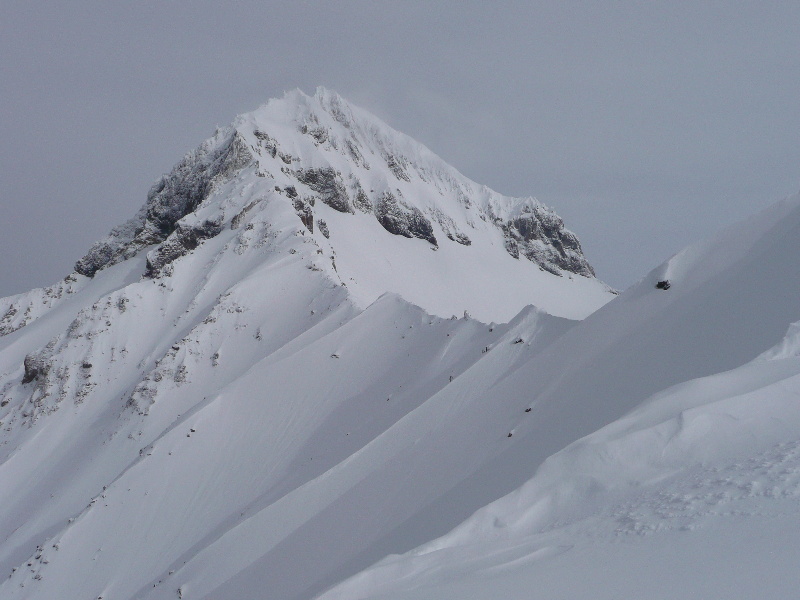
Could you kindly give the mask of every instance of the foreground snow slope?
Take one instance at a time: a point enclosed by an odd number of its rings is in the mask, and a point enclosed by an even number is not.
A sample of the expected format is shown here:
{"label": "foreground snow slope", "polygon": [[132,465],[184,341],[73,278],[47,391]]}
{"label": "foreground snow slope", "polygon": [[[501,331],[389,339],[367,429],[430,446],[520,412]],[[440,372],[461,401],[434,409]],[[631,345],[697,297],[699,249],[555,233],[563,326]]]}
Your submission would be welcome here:
{"label": "foreground snow slope", "polygon": [[634,412],[550,457],[525,486],[478,512],[450,534],[407,555],[389,558],[322,597],[327,598],[497,598],[527,598],[535,589],[537,598],[602,598],[633,597],[664,598],[792,598],[800,581],[796,568],[800,555],[796,541],[800,528],[800,348],[796,329],[772,352],[735,370],[678,385],[658,394]]}
{"label": "foreground snow slope", "polygon": [[[534,477],[508,496],[482,509],[448,535],[408,554],[389,558],[321,597],[326,598],[526,598],[576,598],[791,597],[800,582],[794,567],[800,557],[796,542],[800,504],[800,348],[798,333],[800,277],[796,241],[800,228],[800,198],[794,197],[705,243],[683,251],[612,303],[570,331],[530,364],[545,362],[564,345],[579,339],[607,350],[593,354],[592,347],[545,392],[533,395],[532,424],[517,428],[514,436],[530,436],[526,459],[538,465],[556,442],[584,432],[588,434],[545,460]],[[670,278],[670,290],[655,290],[655,280]],[[507,465],[513,454],[508,452],[495,466]]]}
{"label": "foreground snow slope", "polygon": [[[0,569],[10,575],[0,586],[2,598],[111,598],[237,596],[243,590],[276,598],[307,598],[393,552],[402,552],[442,534],[502,492],[477,476],[478,493],[468,494],[442,518],[448,492],[508,447],[507,423],[519,405],[498,406],[492,388],[571,329],[577,321],[614,297],[610,289],[595,278],[575,238],[553,212],[532,199],[510,199],[469,181],[429,151],[326,90],[311,98],[297,92],[241,117],[190,153],[152,188],[141,212],[92,248],[69,277],[55,286],[0,300]],[[466,310],[482,318],[448,318]]]}

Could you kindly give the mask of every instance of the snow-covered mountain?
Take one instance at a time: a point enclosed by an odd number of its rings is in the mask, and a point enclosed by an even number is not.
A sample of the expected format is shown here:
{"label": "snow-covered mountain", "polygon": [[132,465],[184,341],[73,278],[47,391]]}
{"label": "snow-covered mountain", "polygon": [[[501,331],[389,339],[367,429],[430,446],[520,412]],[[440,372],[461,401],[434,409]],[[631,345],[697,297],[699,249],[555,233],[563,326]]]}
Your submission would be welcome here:
{"label": "snow-covered mountain", "polygon": [[76,265],[76,273],[89,277],[150,247],[145,272],[148,277],[171,274],[176,260],[213,238],[233,239],[228,229],[239,230],[239,254],[250,244],[263,244],[264,224],[276,227],[276,212],[294,212],[301,223],[294,227],[321,256],[317,266],[331,272],[331,278],[349,288],[350,296],[362,309],[390,290],[442,317],[467,311],[484,320],[509,319],[525,306],[532,303],[553,314],[581,318],[609,299],[608,288],[597,281],[575,235],[564,228],[561,218],[533,198],[508,198],[469,180],[422,145],[392,129],[368,113],[349,104],[333,92],[320,88],[312,98],[297,90],[240,117],[188,155],[154,185],[141,212],[93,247]]}
{"label": "snow-covered mountain", "polygon": [[55,286],[0,300],[0,541],[0,598],[196,599],[529,598],[696,597],[790,597],[795,589],[800,498],[800,355],[797,331],[800,320],[800,195],[675,256],[618,297],[594,277],[577,241],[553,212],[532,199],[509,199],[470,181],[422,146],[324,89],[311,98],[296,91],[240,118],[191,153],[153,187],[141,212],[92,248],[69,277]]}
{"label": "snow-covered mountain", "polygon": [[[75,272],[56,285],[0,300],[0,568],[11,575],[0,587],[0,596],[12,598],[87,598],[225,597],[250,584],[270,598],[307,598],[391,552],[404,551],[452,528],[496,494],[492,490],[468,500],[430,530],[425,510],[499,449],[479,444],[449,468],[426,451],[406,463],[408,450],[431,446],[426,432],[433,424],[414,414],[446,391],[472,396],[504,378],[510,368],[615,296],[595,277],[575,238],[552,211],[532,199],[511,199],[473,183],[421,145],[322,88],[313,98],[296,91],[241,117],[190,153],[152,188],[142,209],[77,261]],[[444,396],[431,406],[449,406]]]}
{"label": "snow-covered mountain", "polygon": [[[321,597],[327,600],[369,598],[395,599],[516,598],[554,598],[785,598],[797,595],[800,519],[800,266],[800,194],[707,241],[684,250],[530,360],[496,389],[494,401],[502,405],[527,405],[531,411],[510,421],[517,441],[491,467],[516,471],[540,465],[534,476],[505,497],[481,509],[452,532],[405,555],[388,558]],[[658,281],[670,281],[667,291],[656,287]],[[573,356],[567,369],[554,370]]]}

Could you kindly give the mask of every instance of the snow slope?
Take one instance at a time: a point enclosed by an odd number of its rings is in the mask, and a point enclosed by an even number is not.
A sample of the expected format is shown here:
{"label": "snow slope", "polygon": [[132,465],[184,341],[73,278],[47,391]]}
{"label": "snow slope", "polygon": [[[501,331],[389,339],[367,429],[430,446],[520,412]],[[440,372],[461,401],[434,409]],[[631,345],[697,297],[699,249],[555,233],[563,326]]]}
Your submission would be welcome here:
{"label": "snow slope", "polygon": [[[512,369],[561,338],[581,318],[614,297],[608,287],[595,279],[576,239],[553,212],[531,199],[509,199],[464,178],[428,150],[325,90],[311,98],[297,91],[237,120],[190,153],[154,186],[139,214],[96,244],[76,265],[76,272],[55,286],[0,300],[0,569],[9,574],[0,589],[5,598],[81,598],[236,597],[243,592],[275,598],[307,598],[394,551],[404,551],[445,532],[498,494],[490,486],[464,500],[445,520],[428,510],[506,445],[506,434],[440,464],[435,438],[462,402],[494,412],[491,390]],[[503,409],[487,424],[456,435],[495,436],[507,416]]]}
{"label": "snow slope", "polygon": [[[744,595],[786,597],[797,521],[798,364],[800,195],[677,255],[618,298],[594,277],[577,241],[556,215],[532,199],[509,199],[469,181],[423,147],[324,89],[311,98],[297,91],[242,117],[191,152],[153,187],[141,212],[95,245],[61,284],[0,301],[0,568],[9,575],[0,585],[2,598],[235,599],[467,597],[582,597],[659,597]],[[769,584],[742,580],[748,564],[771,576]],[[762,529],[781,550],[775,561],[749,555],[769,550]],[[701,570],[699,559],[712,551],[726,557]]]}
{"label": "snow slope", "polygon": [[[512,493],[482,509],[449,534],[410,553],[388,558],[321,597],[326,598],[524,598],[534,590],[537,598],[696,597],[719,598],[785,598],[797,592],[797,537],[800,508],[800,348],[798,334],[800,279],[796,241],[800,224],[800,197],[795,197],[712,239],[681,252],[615,301],[576,327],[531,362],[528,375],[570,341],[586,345],[581,360],[532,400],[531,425],[516,428],[515,435],[528,437],[526,459],[540,465],[535,475]],[[656,290],[654,283],[668,277],[673,285],[666,291]],[[592,340],[600,340],[605,352],[592,353]],[[494,466],[512,462],[511,452]]]}

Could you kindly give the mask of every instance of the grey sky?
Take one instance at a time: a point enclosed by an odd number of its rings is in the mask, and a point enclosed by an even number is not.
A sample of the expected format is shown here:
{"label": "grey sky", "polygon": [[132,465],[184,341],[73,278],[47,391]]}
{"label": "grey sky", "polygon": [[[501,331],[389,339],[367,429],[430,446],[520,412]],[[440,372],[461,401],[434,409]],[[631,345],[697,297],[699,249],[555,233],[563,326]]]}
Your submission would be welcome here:
{"label": "grey sky", "polygon": [[136,212],[153,181],[187,151],[238,115],[296,86],[311,94],[318,84],[330,87],[422,142],[473,179],[509,195],[533,195],[556,209],[579,236],[601,279],[623,288],[686,244],[800,189],[800,3],[788,2],[392,2],[62,2],[5,0],[0,23],[0,208],[0,296],[51,283],[66,275],[91,243]]}

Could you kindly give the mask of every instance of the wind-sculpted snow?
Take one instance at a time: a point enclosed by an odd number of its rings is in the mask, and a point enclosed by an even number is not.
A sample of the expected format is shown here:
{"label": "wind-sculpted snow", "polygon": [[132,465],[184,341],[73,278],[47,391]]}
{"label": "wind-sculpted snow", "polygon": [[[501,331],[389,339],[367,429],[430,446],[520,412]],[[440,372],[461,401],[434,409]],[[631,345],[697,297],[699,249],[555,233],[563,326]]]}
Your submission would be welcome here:
{"label": "wind-sculpted snow", "polygon": [[[297,91],[244,116],[190,154],[155,186],[139,214],[90,251],[74,273],[55,286],[0,300],[0,568],[0,598],[217,599],[410,598],[585,597],[730,597],[742,589],[744,597],[790,597],[797,560],[798,499],[800,264],[800,196],[676,255],[618,298],[592,275],[575,238],[556,215],[535,201],[507,198],[469,181],[425,148],[328,91],[311,98]],[[770,543],[780,551],[757,564],[774,582],[759,589],[746,562],[768,554]],[[668,585],[676,557],[692,557],[695,568]]]}
{"label": "wind-sculpted snow", "polygon": [[[658,394],[623,418],[574,443],[546,460],[533,478],[516,491],[482,509],[448,535],[402,557],[391,557],[324,596],[324,600],[370,598],[494,598],[501,587],[507,597],[523,598],[534,584],[539,598],[610,598],[637,593],[648,597],[685,598],[707,589],[709,597],[725,597],[735,588],[742,597],[780,598],[792,595],[797,582],[792,565],[800,558],[796,543],[800,499],[800,359],[770,353],[735,370],[682,384]],[[582,582],[560,580],[555,575],[567,567],[586,575]],[[631,587],[632,555],[639,554],[637,584]],[[676,582],[658,567],[665,564],[682,576]],[[772,557],[767,565],[754,559],[760,554]],[[695,564],[697,555],[707,555],[700,565]],[[601,564],[606,576],[596,572]]]}
{"label": "wind-sculpted snow", "polygon": [[[632,570],[657,583],[676,546],[687,556],[720,553],[733,528],[736,541],[765,526],[786,555],[795,558],[798,506],[798,333],[800,198],[792,199],[675,256],[617,299],[593,276],[576,240],[556,215],[535,201],[506,198],[466,179],[422,146],[324,89],[311,98],[297,92],[245,115],[190,154],[154,187],[138,216],[91,250],[77,272],[55,286],[0,300],[0,566],[8,576],[0,585],[2,598],[232,599],[267,596],[277,599],[391,597],[542,597],[657,597],[667,586],[627,589]],[[707,578],[682,577],[682,596],[701,596]],[[740,554],[732,552],[729,577],[748,572]]]}

